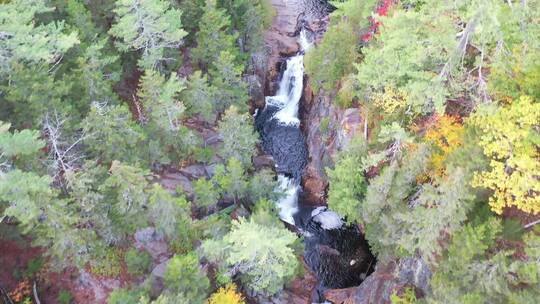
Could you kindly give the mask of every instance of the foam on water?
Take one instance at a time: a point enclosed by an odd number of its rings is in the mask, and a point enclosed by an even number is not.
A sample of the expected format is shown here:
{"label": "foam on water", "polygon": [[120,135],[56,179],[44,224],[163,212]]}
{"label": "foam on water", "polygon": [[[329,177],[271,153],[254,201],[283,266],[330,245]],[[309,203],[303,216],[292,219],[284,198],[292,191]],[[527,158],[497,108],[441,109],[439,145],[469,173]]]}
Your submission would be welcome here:
{"label": "foam on water", "polygon": [[319,223],[323,229],[327,230],[338,229],[342,227],[344,223],[341,217],[335,212],[327,209],[327,207],[318,207],[311,212],[311,215],[314,221]]}
{"label": "foam on water", "polygon": [[297,182],[285,176],[280,174],[278,176],[279,188],[284,192],[285,196],[278,201],[277,205],[279,209],[279,215],[282,220],[290,224],[295,225],[295,222],[293,216],[298,210],[298,204],[297,200],[300,187]]}

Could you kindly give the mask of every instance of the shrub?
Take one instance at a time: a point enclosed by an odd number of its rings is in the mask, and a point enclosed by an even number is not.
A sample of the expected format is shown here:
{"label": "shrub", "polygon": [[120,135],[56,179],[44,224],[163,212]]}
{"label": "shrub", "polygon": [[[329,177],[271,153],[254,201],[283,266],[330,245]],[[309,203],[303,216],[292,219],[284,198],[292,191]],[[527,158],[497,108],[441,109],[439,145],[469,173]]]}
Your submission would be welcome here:
{"label": "shrub", "polygon": [[136,249],[131,249],[126,252],[125,257],[125,262],[129,273],[135,275],[139,275],[143,274],[148,270],[151,265],[152,260],[150,254],[144,251],[140,251]]}

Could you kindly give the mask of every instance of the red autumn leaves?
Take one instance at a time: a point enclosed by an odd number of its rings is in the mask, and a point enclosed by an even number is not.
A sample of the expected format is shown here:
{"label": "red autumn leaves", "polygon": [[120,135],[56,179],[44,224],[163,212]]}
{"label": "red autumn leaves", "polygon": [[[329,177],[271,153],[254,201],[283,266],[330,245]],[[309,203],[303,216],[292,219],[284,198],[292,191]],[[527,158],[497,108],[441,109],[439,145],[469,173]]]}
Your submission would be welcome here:
{"label": "red autumn leaves", "polygon": [[390,8],[393,3],[393,0],[382,0],[380,4],[375,11],[376,15],[375,17],[370,17],[370,21],[371,25],[367,33],[366,33],[361,36],[361,40],[365,43],[369,42],[378,31],[379,26],[382,25],[380,21],[376,20],[376,16],[386,16],[388,13],[389,8]]}

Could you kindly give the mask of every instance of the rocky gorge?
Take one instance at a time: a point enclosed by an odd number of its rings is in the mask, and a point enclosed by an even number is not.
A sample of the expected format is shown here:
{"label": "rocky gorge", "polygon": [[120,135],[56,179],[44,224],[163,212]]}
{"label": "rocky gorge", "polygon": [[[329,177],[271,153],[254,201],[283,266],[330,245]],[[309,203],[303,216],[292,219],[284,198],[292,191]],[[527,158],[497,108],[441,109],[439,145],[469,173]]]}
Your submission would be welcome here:
{"label": "rocky gorge", "polygon": [[[362,248],[369,252],[362,244],[367,244],[361,235],[361,227],[351,226],[344,229],[309,231],[315,233],[322,231],[326,234],[314,242],[307,238],[305,260],[311,268],[303,278],[295,280],[287,290],[273,303],[310,303],[328,301],[332,303],[389,303],[391,294],[413,286],[420,295],[427,292],[431,273],[428,266],[422,260],[413,259],[368,265],[366,270],[354,272],[355,253],[350,253],[351,249],[336,244],[334,240],[350,243],[359,242],[354,248]],[[335,92],[328,92],[321,90],[318,94],[312,91],[308,74],[303,76],[303,88],[298,111],[300,131],[304,135],[307,158],[301,176],[300,182],[302,190],[299,195],[300,204],[306,207],[310,205],[309,211],[326,205],[328,186],[328,179],[325,169],[333,166],[337,152],[344,148],[354,136],[361,136],[365,131],[365,121],[360,110],[353,107],[344,109],[334,105]],[[305,31],[307,37],[316,46],[324,34],[329,21],[330,6],[323,1],[303,1],[271,0],[276,12],[272,26],[264,36],[267,55],[264,66],[256,72],[258,86],[264,89],[264,94],[255,95],[253,106],[258,111],[265,108],[263,96],[273,96],[279,89],[279,84],[284,71],[287,67],[287,60],[303,51],[297,38],[301,31]],[[307,225],[302,228],[308,230],[315,225],[307,219]],[[336,282],[334,276],[328,273],[343,275]],[[371,271],[370,266],[375,271],[366,277],[360,277]],[[342,232],[347,230],[359,232],[350,234]],[[351,279],[345,279],[346,275],[353,275]],[[360,256],[365,253],[361,249]],[[312,256],[316,256],[314,264]],[[347,287],[341,289],[335,287]]]}

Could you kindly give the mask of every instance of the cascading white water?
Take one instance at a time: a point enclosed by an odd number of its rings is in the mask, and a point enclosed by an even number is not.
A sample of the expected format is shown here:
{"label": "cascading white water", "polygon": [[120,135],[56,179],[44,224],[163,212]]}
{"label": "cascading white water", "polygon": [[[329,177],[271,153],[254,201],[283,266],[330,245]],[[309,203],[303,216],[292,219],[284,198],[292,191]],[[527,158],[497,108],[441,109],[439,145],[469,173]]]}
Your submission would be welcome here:
{"label": "cascading white water", "polygon": [[[299,103],[302,95],[303,87],[304,66],[303,65],[304,51],[308,49],[310,44],[304,31],[301,31],[300,36],[298,41],[301,47],[301,52],[287,60],[286,69],[284,72],[276,95],[266,97],[266,101],[267,105],[277,106],[279,110],[273,115],[272,119],[278,120],[281,124],[298,127],[300,122],[298,117]],[[293,216],[298,210],[298,196],[300,189],[299,182],[282,174],[278,175],[279,188],[286,195],[277,202],[280,218],[284,221],[294,225],[295,223]]]}
{"label": "cascading white water", "polygon": [[298,126],[300,122],[298,116],[299,102],[302,96],[304,68],[303,63],[303,54],[299,54],[293,57],[292,57],[287,60],[287,67],[283,74],[282,80],[281,80],[277,94],[274,96],[266,97],[266,103],[272,105],[276,106],[281,109],[274,114],[274,118],[280,121],[282,124]]}
{"label": "cascading white water", "polygon": [[[281,124],[291,126],[298,128],[300,122],[298,117],[299,105],[303,90],[304,64],[303,66],[304,53],[312,46],[304,30],[301,30],[298,40],[301,50],[297,55],[292,57],[287,60],[286,69],[284,72],[276,95],[266,97],[266,104],[274,106],[278,108],[272,118],[276,120]],[[294,216],[298,211],[298,196],[301,188],[298,181],[281,174],[278,176],[279,188],[286,195],[277,202],[280,218],[284,221],[289,223],[295,226]],[[339,229],[343,224],[341,217],[336,213],[325,208],[321,209],[318,208],[313,211],[312,216],[316,222],[320,223],[323,229]]]}

